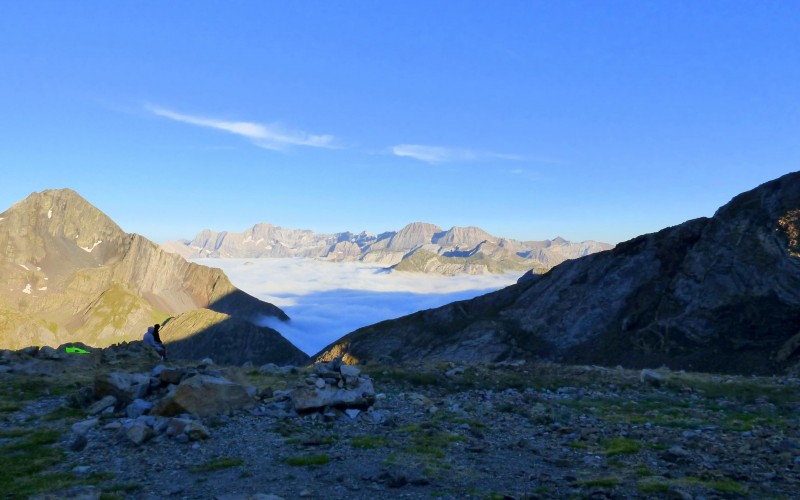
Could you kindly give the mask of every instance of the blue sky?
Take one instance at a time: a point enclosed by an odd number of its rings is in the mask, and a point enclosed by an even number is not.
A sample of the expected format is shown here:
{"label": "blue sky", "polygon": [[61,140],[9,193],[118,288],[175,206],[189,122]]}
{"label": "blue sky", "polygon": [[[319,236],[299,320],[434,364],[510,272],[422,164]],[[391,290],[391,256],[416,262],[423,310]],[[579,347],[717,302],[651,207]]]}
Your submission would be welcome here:
{"label": "blue sky", "polygon": [[496,235],[528,240],[561,237],[617,242],[712,212],[734,195],[800,167],[800,2],[428,1],[418,2],[202,2],[8,2],[0,18],[0,211],[37,190],[72,187],[128,230],[158,241],[192,236],[203,228],[240,231],[260,221],[323,232],[397,229],[418,219],[445,227],[477,225]]}

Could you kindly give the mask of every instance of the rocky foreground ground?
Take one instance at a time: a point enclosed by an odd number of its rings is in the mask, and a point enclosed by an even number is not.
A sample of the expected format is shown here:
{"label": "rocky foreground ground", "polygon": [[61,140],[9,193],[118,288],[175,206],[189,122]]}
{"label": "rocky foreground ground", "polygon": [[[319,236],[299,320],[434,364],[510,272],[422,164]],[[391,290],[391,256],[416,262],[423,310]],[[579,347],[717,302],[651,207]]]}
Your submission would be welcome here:
{"label": "rocky foreground ground", "polygon": [[[354,371],[340,368],[221,367],[208,363],[163,363],[133,344],[122,350],[71,356],[51,352],[3,353],[0,363],[0,488],[8,498],[330,498],[797,498],[800,491],[800,379],[737,377],[655,370],[637,371],[596,367],[525,363],[481,364],[435,363],[392,366],[365,365]],[[177,395],[189,382],[222,377],[248,388],[239,408],[200,416],[216,396],[211,395],[190,414],[186,409],[199,402],[181,402]],[[332,407],[301,403],[337,386],[369,396]],[[139,396],[132,403],[99,391],[101,380],[117,379],[130,373],[129,388]]]}

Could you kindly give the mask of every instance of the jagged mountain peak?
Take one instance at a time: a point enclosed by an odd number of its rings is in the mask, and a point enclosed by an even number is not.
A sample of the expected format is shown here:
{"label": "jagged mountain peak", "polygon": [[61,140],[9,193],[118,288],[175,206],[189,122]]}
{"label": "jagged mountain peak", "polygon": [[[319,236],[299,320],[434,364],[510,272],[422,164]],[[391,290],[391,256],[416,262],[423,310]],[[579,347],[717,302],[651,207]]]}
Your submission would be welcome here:
{"label": "jagged mountain peak", "polygon": [[735,197],[710,218],[699,218],[621,243],[616,248],[559,264],[544,275],[529,275],[515,285],[493,293],[356,330],[322,351],[316,358],[323,360],[334,353],[361,360],[406,360],[435,359],[500,360],[512,358],[542,358],[571,363],[641,368],[665,365],[673,369],[754,374],[771,374],[800,368],[800,186],[800,173],[791,173]]}
{"label": "jagged mountain peak", "polygon": [[230,317],[232,321],[250,321],[266,316],[288,319],[285,313],[273,305],[259,300],[235,288],[221,270],[190,263],[181,257],[167,252],[141,235],[125,233],[116,223],[73,190],[61,189],[34,193],[0,214],[0,317],[0,349],[78,341],[97,346],[141,338],[146,327],[167,318],[200,309],[208,309]]}

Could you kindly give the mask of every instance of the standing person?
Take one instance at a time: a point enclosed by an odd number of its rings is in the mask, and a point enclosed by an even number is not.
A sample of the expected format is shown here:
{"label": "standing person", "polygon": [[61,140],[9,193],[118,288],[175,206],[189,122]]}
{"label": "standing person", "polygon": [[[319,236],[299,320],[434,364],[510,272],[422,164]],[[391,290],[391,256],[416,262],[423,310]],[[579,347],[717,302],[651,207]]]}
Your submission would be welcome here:
{"label": "standing person", "polygon": [[166,361],[167,355],[166,349],[160,337],[160,325],[156,324],[153,328],[153,336],[155,341],[161,349],[160,353],[162,361]]}
{"label": "standing person", "polygon": [[143,338],[143,343],[155,349],[160,356],[162,360],[166,360],[166,351],[160,339],[159,332],[160,325],[157,324],[152,327],[148,327],[148,329]]}

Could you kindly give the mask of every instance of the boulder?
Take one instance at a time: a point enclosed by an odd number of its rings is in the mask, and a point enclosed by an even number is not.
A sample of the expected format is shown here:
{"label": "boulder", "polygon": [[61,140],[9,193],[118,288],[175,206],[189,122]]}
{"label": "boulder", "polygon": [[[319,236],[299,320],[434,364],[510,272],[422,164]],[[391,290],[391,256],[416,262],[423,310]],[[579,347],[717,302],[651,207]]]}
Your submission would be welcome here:
{"label": "boulder", "polygon": [[63,355],[54,348],[49,346],[42,346],[38,351],[35,356],[40,359],[48,359],[53,360],[62,359]]}
{"label": "boulder", "polygon": [[315,386],[307,386],[295,389],[292,393],[291,397],[295,410],[300,412],[321,409],[327,407],[362,408],[366,408],[374,404],[376,394],[371,380],[366,378],[358,378],[350,388],[341,388],[337,386],[326,385],[322,388]]}
{"label": "boulder", "polygon": [[26,356],[31,357],[36,356],[39,350],[39,346],[28,346],[17,351],[18,354],[22,356]]}
{"label": "boulder", "polygon": [[129,418],[136,418],[146,413],[153,407],[153,403],[147,401],[142,399],[135,399],[131,404],[126,407],[126,413]]}
{"label": "boulder", "polygon": [[174,393],[163,398],[152,410],[151,414],[170,416],[182,413],[189,413],[202,417],[229,413],[234,410],[253,407],[255,402],[243,385],[234,383],[224,378],[207,375],[196,375],[196,376],[183,380],[177,387]]}
{"label": "boulder", "polygon": [[170,418],[165,433],[170,437],[176,437],[184,433],[185,428],[192,422],[191,420],[179,418]]}
{"label": "boulder", "polygon": [[142,421],[133,421],[126,431],[126,435],[132,442],[138,446],[154,436],[155,432]]}
{"label": "boulder", "polygon": [[208,430],[202,423],[196,421],[192,421],[184,427],[184,434],[188,435],[191,440],[202,440],[207,439],[211,436]]}
{"label": "boulder", "polygon": [[100,419],[96,418],[90,419],[73,424],[71,428],[74,433],[79,434],[85,435],[90,429],[98,425]]}
{"label": "boulder", "polygon": [[101,398],[108,395],[112,395],[123,404],[129,404],[135,399],[140,399],[145,397],[149,391],[149,384],[150,380],[147,375],[137,374],[132,374],[121,372],[112,372],[105,374],[100,374],[95,377],[94,386],[94,394],[96,398]]}
{"label": "boulder", "polygon": [[656,387],[660,386],[664,377],[659,373],[651,369],[643,369],[640,373],[640,381]]}
{"label": "boulder", "polygon": [[360,371],[357,367],[350,365],[342,364],[339,369],[342,376],[345,377],[357,377],[360,375]]}
{"label": "boulder", "polygon": [[108,395],[90,405],[87,409],[87,413],[91,415],[95,415],[105,410],[110,407],[112,408],[116,405],[117,401],[116,397],[112,395]]}
{"label": "boulder", "polygon": [[169,369],[169,368],[160,371],[159,375],[158,375],[162,384],[172,384],[176,385],[180,383],[183,376],[184,375],[182,371],[177,369]]}

